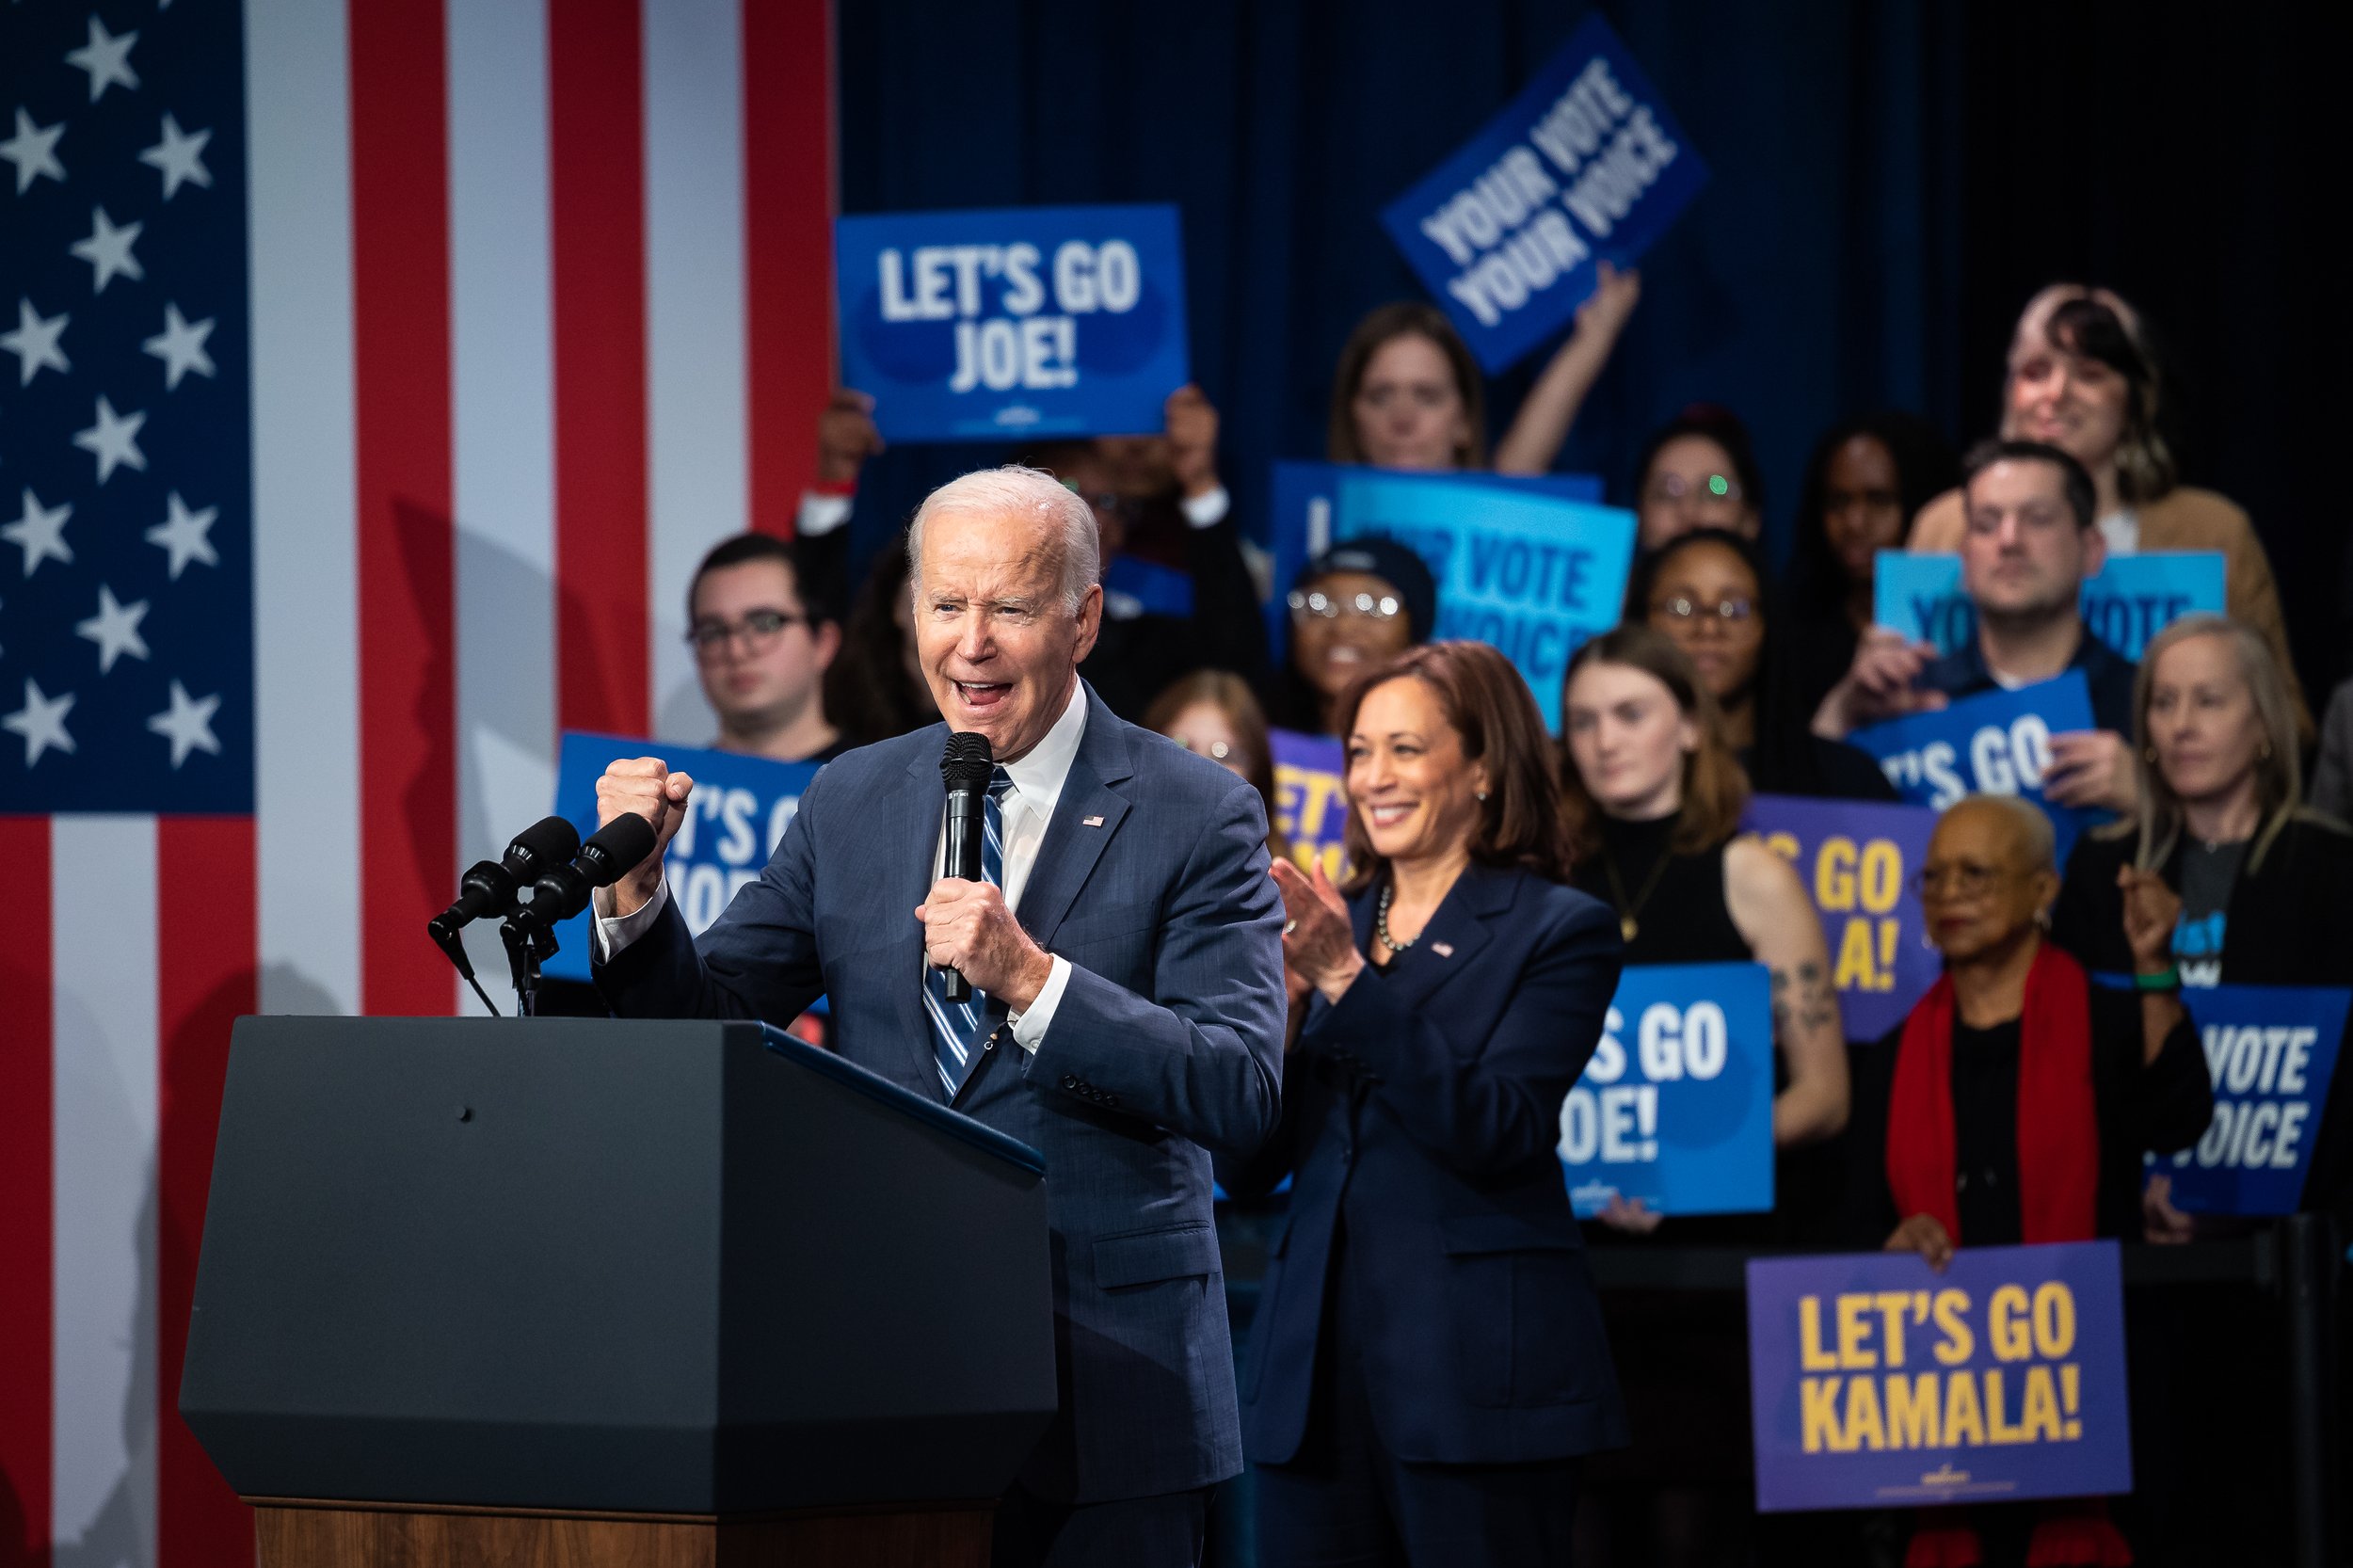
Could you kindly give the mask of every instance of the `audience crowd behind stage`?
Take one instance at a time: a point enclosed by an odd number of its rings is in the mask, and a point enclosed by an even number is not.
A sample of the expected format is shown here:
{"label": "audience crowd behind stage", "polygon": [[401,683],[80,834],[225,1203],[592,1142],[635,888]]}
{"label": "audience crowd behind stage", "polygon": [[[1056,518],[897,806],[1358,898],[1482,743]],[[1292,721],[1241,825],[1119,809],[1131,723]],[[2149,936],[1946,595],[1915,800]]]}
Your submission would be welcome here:
{"label": "audience crowd behind stage", "polygon": [[[2204,986],[2345,984],[2353,946],[2353,680],[2334,693],[2317,730],[2288,655],[2281,608],[2263,547],[2238,505],[2178,481],[2164,376],[2139,312],[2107,290],[2054,284],[2025,304],[1984,438],[1962,460],[1920,419],[1887,411],[1843,420],[1822,434],[1803,472],[1788,571],[1776,581],[1759,546],[1769,504],[1748,432],[1730,409],[1696,405],[1650,437],[1629,465],[1639,547],[1619,628],[1587,643],[1567,667],[1554,776],[1569,881],[1617,912],[1628,965],[1758,961],[1773,977],[1776,1209],[1738,1219],[1666,1218],[1617,1201],[1586,1230],[1597,1246],[1768,1242],[1916,1250],[1940,1265],[1957,1245],[2111,1237],[2176,1243],[2234,1227],[2183,1213],[2142,1157],[2187,1148],[2206,1130],[2212,1099],[2193,1025]],[[1112,708],[1235,770],[1266,798],[1272,852],[1283,857],[1269,727],[1332,734],[1365,696],[1357,680],[1430,641],[1440,585],[1414,552],[1385,538],[1346,541],[1274,584],[1218,468],[1218,412],[1191,386],[1170,396],[1160,434],[1057,442],[1024,455],[1086,498],[1102,525],[1104,632],[1081,671]],[[2024,800],[1971,796],[1944,812],[1916,883],[1945,975],[1884,1039],[1849,1042],[1806,883],[1739,822],[1752,792],[1891,802],[1888,779],[1847,737],[1864,725],[2073,671],[2087,678],[2095,728],[2053,738],[2049,798],[2110,817],[2057,861],[2051,823]],[[792,544],[746,536],[716,548],[693,586],[692,638],[725,746],[798,761],[936,719],[911,652],[904,552],[883,549],[862,585],[844,574],[861,466],[882,445],[865,396],[842,391],[821,420],[819,477]],[[1621,1290],[1602,1304],[1635,1441],[1589,1473],[1578,1556],[1592,1561],[1833,1560],[1851,1546],[1750,1516],[1744,1340],[1724,1297]],[[1342,350],[1330,400],[1329,457],[1401,470],[1546,472],[1640,295],[1637,278],[1607,276],[1502,439],[1491,446],[1476,362],[1436,309],[1404,302],[1371,312]],[[2279,1411],[2255,1332],[2157,1315],[2135,1329],[2137,1493],[2129,1517],[2143,1557],[2194,1553],[2203,1512],[2184,1499],[2240,1488],[2234,1528],[2277,1512]],[[2178,620],[2134,663],[2098,639],[2077,610],[2080,584],[2120,554],[2187,549],[2226,556],[2228,614]],[[1903,549],[1958,552],[1977,632],[1950,654],[1872,621],[1874,556]],[[2061,1518],[2023,1512],[1883,1525],[1921,1560],[2011,1558],[2069,1562],[2065,1540],[2105,1541],[2106,1518]],[[2306,1206],[2347,1215],[2353,1155],[2343,1070],[2323,1120]],[[2183,1432],[2254,1427],[2252,1442],[2200,1447],[2192,1487]],[[1271,659],[1264,602],[1280,592],[1290,613],[1284,652]]]}

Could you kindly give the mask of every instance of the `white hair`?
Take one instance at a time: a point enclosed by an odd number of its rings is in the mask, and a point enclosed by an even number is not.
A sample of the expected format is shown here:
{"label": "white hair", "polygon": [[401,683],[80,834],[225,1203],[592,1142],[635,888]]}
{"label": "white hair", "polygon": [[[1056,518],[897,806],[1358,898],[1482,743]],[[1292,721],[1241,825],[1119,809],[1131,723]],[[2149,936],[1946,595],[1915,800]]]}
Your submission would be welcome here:
{"label": "white hair", "polygon": [[967,472],[934,490],[916,511],[907,534],[910,591],[920,596],[921,544],[928,520],[943,514],[986,514],[1032,519],[1059,535],[1060,592],[1066,611],[1075,616],[1100,574],[1099,526],[1088,502],[1048,472],[1016,464]]}
{"label": "white hair", "polygon": [[1947,808],[1946,816],[1964,808],[1976,807],[1992,809],[2009,818],[2019,832],[2028,872],[2057,871],[2055,826],[2045,812],[2032,802],[2019,795],[1972,792]]}

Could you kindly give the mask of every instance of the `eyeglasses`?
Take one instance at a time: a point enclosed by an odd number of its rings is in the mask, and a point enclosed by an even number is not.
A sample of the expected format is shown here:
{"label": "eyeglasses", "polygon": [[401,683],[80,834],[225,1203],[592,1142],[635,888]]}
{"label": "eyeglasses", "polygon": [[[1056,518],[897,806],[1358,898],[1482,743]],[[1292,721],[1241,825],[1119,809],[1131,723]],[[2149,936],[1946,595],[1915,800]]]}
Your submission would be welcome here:
{"label": "eyeglasses", "polygon": [[1128,498],[1112,492],[1090,492],[1083,490],[1076,482],[1066,479],[1062,482],[1065,488],[1081,497],[1100,518],[1127,518],[1137,509],[1136,504]]}
{"label": "eyeglasses", "polygon": [[741,620],[733,623],[714,618],[696,622],[686,633],[684,639],[699,658],[712,656],[740,635],[747,651],[758,653],[772,646],[786,629],[796,624],[808,624],[808,616],[769,609],[757,609],[746,613]]}
{"label": "eyeglasses", "polygon": [[1977,897],[1991,890],[2006,874],[2001,869],[1982,864],[1962,863],[1958,865],[1926,867],[1915,873],[1913,880],[1914,890],[1923,898],[1948,896],[1964,899]]}
{"label": "eyeglasses", "polygon": [[1686,623],[1696,621],[1705,624],[1711,620],[1719,620],[1730,627],[1745,623],[1754,615],[1756,607],[1753,600],[1743,596],[1732,596],[1712,603],[1696,600],[1690,597],[1678,595],[1652,602],[1649,607],[1651,615],[1667,616],[1675,621]]}
{"label": "eyeglasses", "polygon": [[1196,747],[1191,739],[1179,736],[1170,736],[1176,743],[1188,751],[1206,756],[1222,763],[1234,754],[1234,746],[1223,740],[1209,742],[1206,747]]}
{"label": "eyeglasses", "polygon": [[1347,616],[1377,620],[1388,620],[1399,615],[1404,607],[1395,596],[1358,593],[1344,600],[1317,591],[1305,592],[1294,589],[1287,596],[1287,603],[1294,616],[1311,616],[1326,619]]}
{"label": "eyeglasses", "polygon": [[1678,474],[1670,473],[1657,476],[1646,488],[1645,494],[1648,499],[1667,503],[1678,503],[1688,499],[1717,499],[1737,502],[1742,498],[1742,488],[1737,480],[1721,473],[1709,474],[1696,484]]}

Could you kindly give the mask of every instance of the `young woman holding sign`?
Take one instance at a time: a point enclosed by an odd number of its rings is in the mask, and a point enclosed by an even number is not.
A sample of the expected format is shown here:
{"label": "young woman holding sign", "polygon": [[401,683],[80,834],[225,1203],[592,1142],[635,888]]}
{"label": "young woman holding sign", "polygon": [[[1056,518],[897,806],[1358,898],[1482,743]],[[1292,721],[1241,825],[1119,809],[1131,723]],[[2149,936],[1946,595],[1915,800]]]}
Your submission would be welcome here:
{"label": "young woman holding sign", "polygon": [[[2228,613],[2262,634],[2286,679],[2300,737],[2310,738],[2313,727],[2292,664],[2278,592],[2266,553],[2245,511],[2221,494],[2177,483],[2178,466],[2166,436],[2169,422],[2159,359],[2141,313],[2114,292],[2073,283],[2049,284],[2030,299],[2018,320],[2006,366],[1999,434],[2047,442],[2070,453],[2090,472],[2096,488],[2098,522],[2111,554],[2149,551],[2217,551],[2225,554]],[[1963,498],[1957,488],[1945,492],[1920,511],[1908,547],[1915,552],[1954,552],[1966,525]]]}
{"label": "young woman holding sign", "polygon": [[1475,360],[1441,310],[1422,301],[1401,301],[1379,307],[1361,320],[1343,348],[1336,373],[1327,433],[1330,461],[1433,472],[1489,469],[1502,474],[1539,475],[1549,472],[1585,398],[1597,380],[1640,297],[1640,275],[1604,262],[1595,294],[1578,310],[1576,328],[1541,372],[1490,462],[1485,425],[1484,382]]}
{"label": "young woman holding sign", "polygon": [[1263,1192],[1291,1175],[1290,1220],[1274,1240],[1239,1384],[1245,1451],[1257,1466],[1258,1561],[1269,1568],[1342,1562],[1563,1564],[1577,1510],[1580,1456],[1625,1442],[1625,1423],[1595,1296],[1558,1160],[1559,1109],[1596,1045],[1619,971],[1620,940],[1607,909],[1568,888],[1551,753],[1535,703],[1513,667],[1489,645],[1450,641],[1411,650],[1364,675],[1341,699],[1349,801],[1347,892],[1279,860],[1273,869],[1288,915],[1283,944],[1292,1018],[1280,1128],[1254,1162],[1220,1174],[1237,1198]]}
{"label": "young woman holding sign", "polygon": [[[1847,1057],[1836,994],[1818,917],[1795,870],[1737,823],[1749,792],[1709,686],[1672,636],[1637,623],[1593,639],[1570,661],[1564,683],[1562,819],[1577,867],[1574,884],[1609,901],[1618,915],[1630,966],[1760,961],[1772,971],[1776,1211],[1759,1216],[1663,1218],[1641,1204],[1612,1200],[1598,1241],[1630,1242],[1645,1235],[1683,1243],[1775,1241],[1802,1233],[1808,1208],[1827,1211],[1835,1165],[1821,1145],[1844,1127],[1848,1107]],[[1682,1292],[1619,1290],[1607,1299],[1607,1317],[1636,1430],[1635,1448],[1598,1464],[1588,1540],[1613,1560],[1681,1565],[1741,1560],[1750,1529],[1745,1331],[1737,1301]]]}

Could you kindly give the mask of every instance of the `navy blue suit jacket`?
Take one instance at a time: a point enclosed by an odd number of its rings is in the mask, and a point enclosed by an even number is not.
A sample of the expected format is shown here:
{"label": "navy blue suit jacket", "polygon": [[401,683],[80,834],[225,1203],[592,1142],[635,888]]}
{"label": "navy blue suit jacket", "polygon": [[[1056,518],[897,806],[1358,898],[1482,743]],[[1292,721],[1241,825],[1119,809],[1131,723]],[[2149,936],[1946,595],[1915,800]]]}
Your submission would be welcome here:
{"label": "navy blue suit jacket", "polygon": [[[1048,1164],[1061,1412],[1021,1479],[1038,1495],[1081,1502],[1164,1493],[1212,1483],[1241,1469],[1229,1336],[1211,1206],[1211,1155],[1255,1151],[1277,1124],[1283,1030],[1279,903],[1268,872],[1262,804],[1249,785],[1220,766],[1117,718],[1090,692],[1082,741],[1016,912],[1032,937],[1075,970],[1034,1056],[1004,1036],[972,1071],[953,1106],[1039,1150]],[[945,725],[844,754],[815,777],[770,863],[698,940],[690,938],[672,901],[648,932],[596,971],[597,984],[620,1016],[753,1017],[785,1024],[822,992],[829,999],[840,1054],[924,1096],[942,1097],[922,997],[921,927],[913,913],[930,885],[944,798],[938,767]]]}
{"label": "navy blue suit jacket", "polygon": [[[1621,967],[1622,942],[1609,910],[1594,899],[1521,870],[1473,866],[1461,875],[1419,936],[1385,975],[1367,969],[1335,1005],[1317,997],[1288,1070],[1282,1129],[1262,1158],[1228,1172],[1238,1190],[1264,1190],[1287,1169],[1294,1176],[1289,1224],[1273,1243],[1241,1384],[1244,1449],[1256,1463],[1283,1464],[1297,1455],[1305,1430],[1330,1285],[1328,1265],[1336,1230],[1344,1225],[1346,1266],[1367,1302],[1364,1355],[1374,1424],[1385,1448],[1405,1462],[1501,1464],[1556,1459],[1625,1444],[1627,1432],[1597,1302],[1557,1153],[1561,1103],[1597,1044]],[[1368,890],[1351,904],[1359,949],[1369,948],[1374,895]]]}

